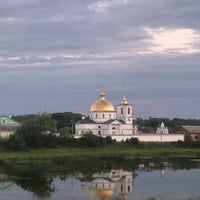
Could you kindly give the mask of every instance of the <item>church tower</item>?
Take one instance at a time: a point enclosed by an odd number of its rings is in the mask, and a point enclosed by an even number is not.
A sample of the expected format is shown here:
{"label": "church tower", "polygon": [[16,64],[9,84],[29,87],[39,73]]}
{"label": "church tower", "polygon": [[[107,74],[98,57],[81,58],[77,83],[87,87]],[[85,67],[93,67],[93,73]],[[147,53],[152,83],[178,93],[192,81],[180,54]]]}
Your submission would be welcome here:
{"label": "church tower", "polygon": [[117,118],[118,120],[122,120],[127,124],[132,124],[133,122],[132,123],[133,119],[133,112],[132,105],[129,104],[126,98],[127,97],[124,97],[121,102],[120,105],[117,106]]}

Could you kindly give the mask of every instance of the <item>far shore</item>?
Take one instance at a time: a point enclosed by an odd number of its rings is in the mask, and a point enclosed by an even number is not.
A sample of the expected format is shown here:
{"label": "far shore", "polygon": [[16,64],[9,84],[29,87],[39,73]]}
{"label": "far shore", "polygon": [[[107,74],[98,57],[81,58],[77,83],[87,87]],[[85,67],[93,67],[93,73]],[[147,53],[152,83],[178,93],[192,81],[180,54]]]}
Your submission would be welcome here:
{"label": "far shore", "polygon": [[127,146],[123,145],[119,146],[110,146],[94,148],[77,148],[67,147],[49,148],[29,149],[25,151],[18,152],[14,151],[0,151],[0,162],[9,161],[18,161],[41,160],[49,160],[67,158],[71,158],[94,157],[114,157],[118,156],[127,157],[134,157],[132,158],[141,157],[154,158],[159,157],[157,158],[164,157],[178,157],[195,158],[200,157],[200,147],[180,147],[169,144],[147,144],[149,145],[131,146]]}

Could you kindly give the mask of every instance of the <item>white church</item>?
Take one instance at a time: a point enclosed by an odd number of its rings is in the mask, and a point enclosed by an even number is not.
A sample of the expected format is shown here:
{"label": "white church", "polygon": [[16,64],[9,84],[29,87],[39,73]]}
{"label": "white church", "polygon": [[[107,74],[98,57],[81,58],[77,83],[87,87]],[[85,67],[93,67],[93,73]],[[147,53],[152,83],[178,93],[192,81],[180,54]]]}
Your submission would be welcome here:
{"label": "white church", "polygon": [[82,119],[75,124],[75,138],[78,138],[87,133],[90,132],[95,135],[103,137],[110,136],[117,141],[120,141],[132,138],[137,138],[141,141],[173,141],[184,140],[184,136],[179,134],[180,135],[174,134],[175,135],[169,134],[162,134],[162,137],[160,137],[160,134],[142,134],[138,131],[138,127],[133,124],[133,105],[129,104],[125,96],[121,101],[120,104],[115,107],[112,103],[105,98],[106,94],[103,90],[100,94],[100,100],[98,100],[91,105],[89,112],[89,117],[86,118],[84,113],[82,113]]}

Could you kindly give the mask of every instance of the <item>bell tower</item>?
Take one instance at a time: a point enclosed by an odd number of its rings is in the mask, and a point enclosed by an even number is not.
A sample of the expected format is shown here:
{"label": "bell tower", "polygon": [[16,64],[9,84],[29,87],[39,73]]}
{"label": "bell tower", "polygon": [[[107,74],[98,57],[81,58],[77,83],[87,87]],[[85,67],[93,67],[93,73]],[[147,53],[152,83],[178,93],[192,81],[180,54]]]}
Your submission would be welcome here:
{"label": "bell tower", "polygon": [[122,120],[127,124],[132,124],[133,122],[132,123],[133,119],[133,112],[132,105],[129,104],[126,98],[127,97],[124,97],[121,102],[120,105],[117,106],[117,119]]}

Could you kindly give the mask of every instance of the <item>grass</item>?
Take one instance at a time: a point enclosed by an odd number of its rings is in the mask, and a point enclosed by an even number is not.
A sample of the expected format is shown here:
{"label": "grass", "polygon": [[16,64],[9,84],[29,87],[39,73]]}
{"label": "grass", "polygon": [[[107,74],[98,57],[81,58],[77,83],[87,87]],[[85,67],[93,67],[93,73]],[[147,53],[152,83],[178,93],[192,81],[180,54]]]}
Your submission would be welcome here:
{"label": "grass", "polygon": [[197,148],[180,147],[170,144],[144,144],[137,146],[133,146],[122,144],[118,145],[114,145],[98,148],[80,148],[64,147],[60,147],[52,149],[48,148],[33,149],[29,149],[25,151],[20,152],[10,151],[0,151],[0,160],[50,160],[56,158],[63,158],[70,157],[68,158],[90,156],[92,157],[109,156],[115,157],[116,156],[139,157],[175,157],[173,156],[180,157],[200,157],[200,148],[196,147]]}

